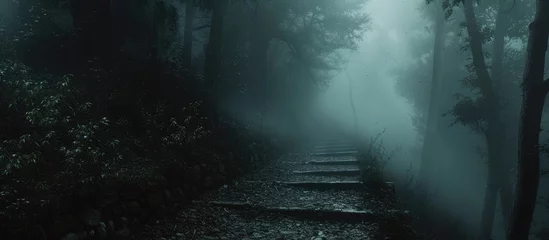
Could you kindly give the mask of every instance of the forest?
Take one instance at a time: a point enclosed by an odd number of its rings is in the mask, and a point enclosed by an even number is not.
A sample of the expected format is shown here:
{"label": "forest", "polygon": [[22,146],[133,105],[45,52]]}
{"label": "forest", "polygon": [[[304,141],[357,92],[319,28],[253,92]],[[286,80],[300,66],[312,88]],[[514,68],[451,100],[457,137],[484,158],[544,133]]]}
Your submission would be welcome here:
{"label": "forest", "polygon": [[546,99],[549,88],[549,68],[547,50],[549,39],[549,0],[93,0],[0,0],[0,240],[23,239],[283,239],[504,240],[549,240],[549,138]]}

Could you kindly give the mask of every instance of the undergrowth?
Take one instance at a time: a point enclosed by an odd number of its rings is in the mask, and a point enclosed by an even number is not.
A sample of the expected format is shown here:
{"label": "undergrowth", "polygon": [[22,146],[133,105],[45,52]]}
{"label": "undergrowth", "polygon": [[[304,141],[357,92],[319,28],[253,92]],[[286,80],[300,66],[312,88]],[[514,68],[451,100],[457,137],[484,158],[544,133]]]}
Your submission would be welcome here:
{"label": "undergrowth", "polygon": [[398,189],[397,194],[400,200],[401,206],[409,210],[412,217],[411,226],[421,235],[421,239],[430,240],[440,239],[455,240],[461,240],[474,239],[471,233],[466,230],[463,223],[458,219],[454,217],[445,209],[437,206],[435,200],[437,196],[437,190],[431,192],[416,179],[412,172],[413,168],[412,163],[406,172],[406,178],[404,182],[397,183]]}
{"label": "undergrowth", "polygon": [[384,130],[364,144],[361,144],[357,158],[359,162],[360,173],[361,179],[368,189],[372,192],[371,196],[375,196],[376,200],[382,203],[379,209],[374,209],[382,216],[377,221],[379,229],[373,237],[376,239],[385,240],[391,239],[394,240],[411,240],[420,239],[418,235],[413,228],[411,224],[411,218],[407,211],[403,211],[399,200],[396,194],[393,183],[386,182],[386,178],[385,169],[388,162],[393,158],[395,154],[401,148],[397,148],[391,151],[387,151],[384,145],[382,135],[386,132]]}
{"label": "undergrowth", "polygon": [[[118,77],[138,86],[121,91],[119,87],[105,86],[102,92],[94,92],[82,86],[86,77],[69,75],[59,76],[39,73],[17,60],[2,59],[0,63],[0,153],[0,206],[0,224],[19,225],[39,221],[50,206],[68,197],[114,185],[137,185],[143,182],[156,182],[167,169],[187,169],[194,165],[219,161],[230,152],[237,154],[246,152],[251,143],[261,138],[252,135],[249,127],[237,124],[235,120],[225,116],[214,129],[209,123],[207,108],[201,99],[188,97],[171,100],[168,90],[157,95],[139,85],[154,82],[155,78],[135,79],[126,71],[117,76],[108,76],[113,85]],[[158,70],[144,64],[143,71],[153,72]],[[253,146],[257,152],[267,152],[260,146]],[[104,77],[101,70],[94,71],[98,78]],[[238,166],[226,166],[233,169]]]}
{"label": "undergrowth", "polygon": [[[412,163],[406,173],[406,177],[404,181],[389,184],[386,182],[389,178],[386,173],[385,168],[400,148],[390,151],[385,148],[382,137],[384,130],[368,141],[362,143],[357,156],[361,174],[361,179],[370,191],[376,191],[372,195],[379,199],[387,209],[379,210],[382,217],[378,221],[380,230],[380,234],[374,237],[377,239],[412,240],[433,240],[437,239],[454,240],[461,240],[472,239],[472,233],[467,231],[459,220],[454,217],[446,210],[435,205],[436,191],[431,193],[427,191],[427,188],[419,183],[412,172]],[[389,209],[398,211],[386,211]]]}

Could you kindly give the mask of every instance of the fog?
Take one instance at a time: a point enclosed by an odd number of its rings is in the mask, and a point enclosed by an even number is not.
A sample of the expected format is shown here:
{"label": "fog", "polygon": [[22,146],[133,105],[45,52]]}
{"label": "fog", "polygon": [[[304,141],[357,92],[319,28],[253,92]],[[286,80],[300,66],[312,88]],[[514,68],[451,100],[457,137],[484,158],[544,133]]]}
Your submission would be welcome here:
{"label": "fog", "polygon": [[[160,167],[160,162],[182,158],[178,166],[190,166],[187,160],[208,152],[207,160],[223,149],[232,160],[241,151],[263,144],[265,149],[277,142],[287,151],[309,151],[312,144],[332,132],[343,132],[361,152],[378,151],[374,161],[383,162],[383,181],[395,183],[398,197],[414,218],[413,227],[422,234],[445,240],[482,239],[504,239],[516,182],[523,75],[527,59],[528,25],[534,18],[535,1],[515,0],[448,1],[444,0],[247,0],[236,1],[184,0],[102,1],[86,4],[75,1],[28,1],[0,1],[0,90],[8,92],[0,95],[0,129],[8,133],[0,144],[1,158],[3,177],[18,183],[21,172],[34,188],[47,181],[66,182],[87,180],[76,170],[87,166],[100,176],[118,176],[130,166]],[[530,234],[532,239],[549,239],[548,164],[549,134],[544,130],[540,135],[541,176],[538,201]],[[46,159],[62,159],[43,176],[32,165]],[[42,140],[42,136],[52,137],[57,131],[64,133],[55,140]],[[44,150],[51,142],[55,142],[54,150]],[[542,130],[549,123],[544,115]],[[140,177],[147,174],[131,170]],[[19,172],[12,169],[32,169]]]}
{"label": "fog", "polygon": [[[414,9],[419,5],[412,1],[369,1],[364,10],[372,17],[371,29],[366,35],[364,40],[360,42],[357,50],[350,53],[349,62],[345,69],[331,80],[329,87],[323,95],[319,97],[319,108],[327,115],[336,116],[341,123],[351,127],[353,117],[349,102],[349,83],[352,86],[357,107],[360,131],[369,136],[387,129],[385,137],[388,144],[395,146],[400,145],[408,147],[412,147],[417,139],[417,135],[412,126],[411,117],[413,109],[407,101],[395,91],[396,81],[392,73],[393,69],[403,64],[408,64],[410,57],[407,49],[412,46],[406,44],[406,33],[414,30],[410,28],[410,23],[414,22],[421,23],[419,15]],[[351,80],[347,76],[345,71],[349,73]]]}
{"label": "fog", "polygon": [[[426,51],[419,60],[416,52],[426,44],[432,44],[432,21],[425,16],[424,1],[371,0],[364,8],[371,18],[371,27],[359,45],[358,49],[347,54],[350,63],[330,81],[329,88],[318,97],[317,107],[323,115],[332,117],[348,131],[353,131],[353,114],[349,98],[349,83],[353,90],[360,135],[366,139],[382,132],[384,146],[388,149],[398,149],[395,155],[388,164],[386,170],[389,180],[404,182],[410,179],[410,175],[418,176],[420,163],[423,134],[414,125],[414,103],[404,97],[397,88],[397,81],[413,81],[417,88],[430,89],[430,74],[424,79],[410,79],[418,76],[399,76],[394,69],[408,69],[418,62],[432,62],[432,51]],[[451,116],[443,116],[448,124],[440,127],[449,129],[460,136],[453,140],[442,140],[438,145],[439,158],[437,159],[436,182],[432,182],[429,187],[436,190],[431,199],[434,208],[441,209],[441,214],[447,214],[458,221],[472,235],[478,231],[483,204],[487,174],[486,161],[478,151],[478,146],[482,146],[484,139],[467,128],[459,124],[450,126]],[[505,225],[500,214],[496,214],[493,231],[493,239],[504,239]],[[508,47],[524,51],[519,39],[509,39]],[[547,214],[548,210],[540,206],[538,213],[541,219]],[[461,64],[442,58],[443,65]],[[447,45],[450,51],[459,52],[450,41]],[[496,213],[501,211],[499,199]],[[518,115],[510,117],[514,123]],[[447,96],[448,101],[454,101],[451,96]],[[417,41],[418,37],[423,38],[424,42]],[[454,93],[464,92],[456,88]],[[518,114],[518,108],[510,110]],[[440,111],[448,112],[449,107]],[[351,76],[350,80],[345,71]],[[429,93],[426,89],[424,95]]]}

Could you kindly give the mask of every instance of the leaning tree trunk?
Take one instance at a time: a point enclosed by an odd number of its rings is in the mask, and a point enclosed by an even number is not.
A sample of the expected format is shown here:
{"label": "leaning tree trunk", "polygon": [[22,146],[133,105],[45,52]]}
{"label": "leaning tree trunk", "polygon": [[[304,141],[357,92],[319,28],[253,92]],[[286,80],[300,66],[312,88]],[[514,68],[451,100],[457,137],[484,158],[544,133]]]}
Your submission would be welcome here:
{"label": "leaning tree trunk", "polygon": [[222,49],[222,41],[224,21],[224,16],[226,5],[226,1],[221,1],[218,3],[214,4],[213,8],[212,15],[209,39],[206,49],[206,54],[204,74],[208,96],[208,107],[210,111],[210,120],[214,127],[217,126],[218,120],[218,110],[217,106],[218,102],[218,87],[220,79],[220,73]]}
{"label": "leaning tree trunk", "polygon": [[539,147],[539,138],[541,126],[541,120],[544,103],[549,87],[549,80],[544,80],[545,55],[547,50],[549,34],[549,0],[537,0],[537,7],[535,16],[533,21],[529,26],[529,33],[526,62],[523,78],[523,100],[522,104],[519,134],[519,140],[518,177],[515,194],[515,198],[511,212],[507,236],[507,240],[528,240],[530,228],[536,203],[539,183],[540,168]]}
{"label": "leaning tree trunk", "polygon": [[435,29],[434,33],[435,37],[433,52],[433,59],[432,78],[426,128],[424,138],[420,170],[420,183],[424,186],[430,183],[430,179],[433,173],[433,165],[435,161],[434,145],[436,144],[437,130],[437,123],[440,116],[439,104],[439,94],[441,90],[441,80],[439,75],[442,61],[442,55],[445,38],[445,23],[444,12],[436,6],[438,13],[435,24]]}
{"label": "leaning tree trunk", "polygon": [[187,0],[185,7],[185,17],[183,47],[183,63],[186,68],[190,69],[192,66],[192,61],[193,31],[193,27],[194,17],[195,13],[194,0]]}

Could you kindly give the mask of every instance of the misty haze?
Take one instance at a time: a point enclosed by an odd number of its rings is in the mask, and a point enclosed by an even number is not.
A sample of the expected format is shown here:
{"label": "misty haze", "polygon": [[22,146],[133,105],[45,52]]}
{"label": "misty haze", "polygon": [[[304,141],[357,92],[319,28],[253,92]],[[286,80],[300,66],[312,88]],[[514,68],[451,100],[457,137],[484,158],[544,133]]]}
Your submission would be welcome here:
{"label": "misty haze", "polygon": [[549,138],[546,99],[549,88],[548,40],[549,36],[549,0],[86,0],[1,0],[0,5],[0,240],[39,239],[128,239],[145,240],[208,239],[241,240],[264,239],[345,240],[549,240]]}

